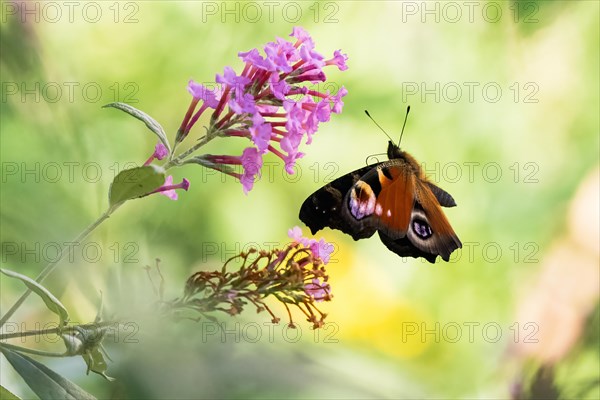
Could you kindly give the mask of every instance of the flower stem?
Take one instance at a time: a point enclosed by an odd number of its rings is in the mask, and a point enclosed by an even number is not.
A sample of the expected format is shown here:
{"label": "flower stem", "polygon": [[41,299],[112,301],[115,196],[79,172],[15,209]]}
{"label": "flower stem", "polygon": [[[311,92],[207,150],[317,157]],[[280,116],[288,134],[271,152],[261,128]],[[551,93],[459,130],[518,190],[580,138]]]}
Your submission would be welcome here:
{"label": "flower stem", "polygon": [[6,343],[0,343],[0,348],[4,347],[4,348],[22,353],[26,353],[43,356],[50,357],[67,357],[68,355],[64,353],[47,352],[45,351],[32,349]]}
{"label": "flower stem", "polygon": [[33,336],[36,336],[40,337],[53,334],[57,335],[69,333],[77,331],[77,328],[82,328],[92,330],[92,331],[112,327],[118,327],[121,323],[116,320],[111,321],[107,321],[87,324],[63,327],[57,327],[39,330],[22,331],[6,333],[0,333],[0,341],[17,338],[21,338]]}
{"label": "flower stem", "polygon": [[207,134],[203,137],[193,146],[189,149],[179,155],[162,166],[166,170],[174,166],[181,164],[182,161],[193,153],[201,147],[208,143],[211,140],[218,136],[219,130],[212,127],[208,129]]}
{"label": "flower stem", "polygon": [[[77,246],[93,231],[107,219],[109,218],[111,214],[119,208],[121,204],[116,205],[111,207],[77,236],[71,243]],[[71,246],[65,246],[62,250],[56,260],[46,265],[46,266],[35,279],[36,282],[41,283],[46,277],[52,273],[59,263],[69,250]],[[0,329],[8,320],[17,310],[32,292],[32,289],[27,289],[25,292],[15,303],[0,320]]]}
{"label": "flower stem", "polygon": [[0,336],[0,341],[16,338],[22,338],[32,336],[43,336],[51,334],[58,334],[62,331],[60,327],[56,327],[54,328],[46,329],[42,330],[24,331],[19,332],[1,333]]}

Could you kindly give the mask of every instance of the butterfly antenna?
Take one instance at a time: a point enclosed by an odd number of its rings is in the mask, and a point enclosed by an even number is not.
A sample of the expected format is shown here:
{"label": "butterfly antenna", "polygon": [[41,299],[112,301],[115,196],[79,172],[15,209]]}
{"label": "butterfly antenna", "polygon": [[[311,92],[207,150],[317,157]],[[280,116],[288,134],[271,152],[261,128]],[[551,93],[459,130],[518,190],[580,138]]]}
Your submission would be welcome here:
{"label": "butterfly antenna", "polygon": [[407,120],[408,115],[410,110],[410,106],[411,105],[407,106],[406,115],[405,113],[405,118],[401,132],[400,138],[398,144],[399,147],[401,142],[401,141],[404,130]]}
{"label": "butterfly antenna", "polygon": [[373,154],[366,157],[365,161],[365,165],[370,165],[369,160],[373,158],[374,159],[374,163],[379,163],[379,160],[377,156],[385,155],[388,153],[376,153],[378,154]]}
{"label": "butterfly antenna", "polygon": [[370,118],[377,127],[388,137],[391,142],[393,142],[392,138],[388,135],[386,131],[373,119],[367,110],[365,110],[366,115]]}

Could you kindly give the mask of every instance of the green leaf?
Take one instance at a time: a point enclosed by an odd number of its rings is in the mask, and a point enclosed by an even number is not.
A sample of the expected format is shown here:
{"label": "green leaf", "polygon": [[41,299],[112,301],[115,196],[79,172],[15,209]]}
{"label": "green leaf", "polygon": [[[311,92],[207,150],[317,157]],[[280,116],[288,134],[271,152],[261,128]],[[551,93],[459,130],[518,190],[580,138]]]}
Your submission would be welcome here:
{"label": "green leaf", "polygon": [[11,392],[5,388],[1,385],[0,386],[0,400],[21,400],[19,397],[15,395]]}
{"label": "green leaf", "polygon": [[42,298],[47,308],[58,315],[60,319],[60,327],[70,318],[68,312],[62,303],[51,293],[39,283],[28,277],[20,274],[16,272],[0,268],[0,272],[10,277],[19,279],[30,289]]}
{"label": "green leaf", "polygon": [[111,207],[124,201],[145,196],[163,185],[165,181],[165,173],[163,168],[152,165],[129,169],[122,171],[117,175],[111,185],[109,195],[109,203]]}
{"label": "green leaf", "polygon": [[125,103],[117,102],[107,104],[102,107],[105,108],[115,108],[123,111],[141,121],[153,132],[154,132],[161,142],[167,147],[170,155],[171,149],[165,132],[161,125],[154,119],[142,111],[132,106]]}
{"label": "green leaf", "polygon": [[82,355],[88,367],[88,372],[91,371],[95,373],[99,374],[109,381],[113,381],[116,379],[109,376],[104,373],[108,370],[108,366],[104,358],[104,356],[100,350],[100,346],[97,346],[89,351]]}
{"label": "green leaf", "polygon": [[16,371],[39,398],[44,399],[67,399],[80,400],[94,399],[96,398],[69,380],[58,374],[47,367],[23,354],[9,350],[1,347],[0,350],[12,366]]}

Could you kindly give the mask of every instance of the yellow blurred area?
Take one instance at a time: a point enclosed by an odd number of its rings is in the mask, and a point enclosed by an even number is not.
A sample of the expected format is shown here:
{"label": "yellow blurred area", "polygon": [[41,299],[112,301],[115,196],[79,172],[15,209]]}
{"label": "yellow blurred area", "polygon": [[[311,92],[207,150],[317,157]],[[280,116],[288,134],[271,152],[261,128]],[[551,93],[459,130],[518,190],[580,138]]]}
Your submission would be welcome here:
{"label": "yellow blurred area", "polygon": [[385,271],[365,258],[351,252],[346,246],[351,241],[343,241],[335,255],[337,263],[330,266],[330,279],[333,286],[334,301],[323,306],[329,316],[329,320],[339,326],[339,339],[353,346],[368,348],[387,355],[404,359],[419,356],[428,348],[428,342],[421,342],[421,335],[403,333],[408,324],[421,324],[426,318],[416,305],[411,304],[399,294],[390,293],[390,287],[386,287]]}

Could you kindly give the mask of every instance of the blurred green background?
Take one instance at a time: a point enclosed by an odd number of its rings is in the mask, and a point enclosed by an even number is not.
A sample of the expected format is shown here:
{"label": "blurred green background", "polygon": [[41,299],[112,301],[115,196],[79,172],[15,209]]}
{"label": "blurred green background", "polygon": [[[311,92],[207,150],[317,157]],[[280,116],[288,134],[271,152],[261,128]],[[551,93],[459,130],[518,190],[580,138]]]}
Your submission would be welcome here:
{"label": "blurred green background", "polygon": [[[328,56],[340,47],[349,57],[347,72],[327,69],[329,89],[348,88],[344,112],[321,126],[294,176],[286,176],[276,156],[247,197],[238,182],[194,166],[173,170],[176,182],[187,176],[192,188],[175,203],[160,195],[128,203],[90,237],[89,254],[78,250],[46,283],[82,323],[93,320],[102,290],[108,310],[139,324],[132,343],[123,338],[108,346],[113,359],[108,374],[118,379],[112,384],[97,376],[86,376],[82,359],[51,360],[50,366],[101,398],[505,398],[541,364],[554,365],[556,382],[564,396],[574,396],[593,382],[585,397],[599,398],[598,323],[599,3],[587,1],[426,2],[117,2],[79,3],[71,9],[61,2],[2,2],[1,32],[1,233],[3,266],[34,277],[55,253],[56,245],[69,241],[106,208],[108,187],[116,171],[145,162],[156,141],[141,123],[120,112],[99,107],[113,101],[126,101],[155,117],[173,137],[191,99],[185,88],[189,79],[210,84],[227,64],[239,71],[242,65],[236,54],[288,35],[296,24],[311,32],[318,51]],[[286,229],[301,224],[297,216],[300,205],[309,194],[333,178],[364,165],[366,156],[384,152],[388,141],[362,113],[366,108],[394,139],[399,135],[406,105],[412,109],[401,146],[422,162],[432,180],[452,194],[459,206],[445,212],[465,246],[446,264],[399,258],[375,238],[357,242],[337,231],[325,230],[318,234],[337,245],[329,271],[334,300],[321,306],[331,323],[317,333],[297,315],[299,340],[283,326],[268,327],[269,317],[249,309],[236,318],[220,317],[230,331],[224,338],[205,323],[159,321],[147,306],[156,300],[142,267],[159,258],[166,281],[166,298],[179,297],[186,277],[198,269],[219,269],[225,259],[250,247],[287,243]],[[23,330],[52,320],[38,299],[30,298],[14,318]],[[247,142],[222,138],[204,148],[212,154],[240,154]],[[2,385],[25,397],[32,394],[2,359]],[[24,288],[2,277],[1,307],[4,313]],[[49,339],[26,344],[41,349],[61,349]],[[201,135],[203,118],[192,133]],[[273,304],[281,318],[286,310]]]}

